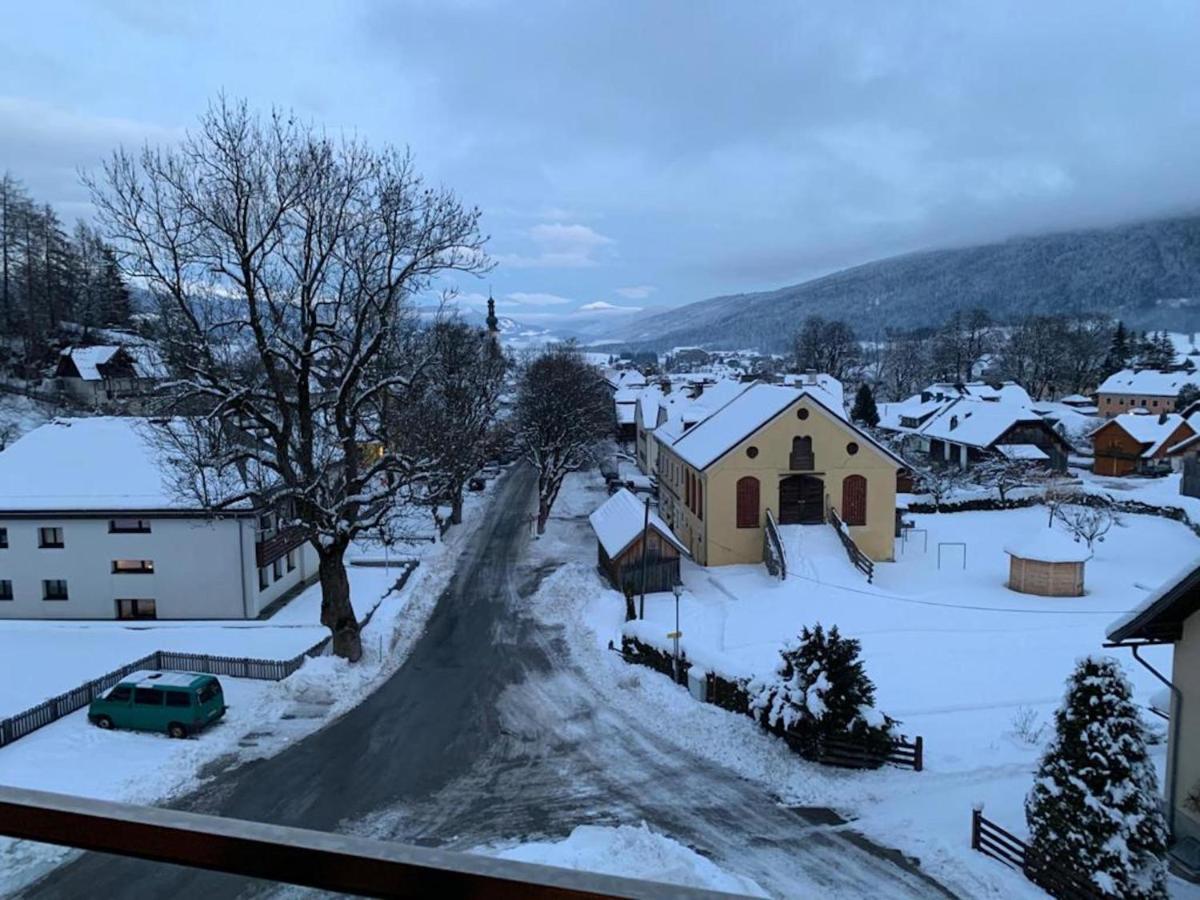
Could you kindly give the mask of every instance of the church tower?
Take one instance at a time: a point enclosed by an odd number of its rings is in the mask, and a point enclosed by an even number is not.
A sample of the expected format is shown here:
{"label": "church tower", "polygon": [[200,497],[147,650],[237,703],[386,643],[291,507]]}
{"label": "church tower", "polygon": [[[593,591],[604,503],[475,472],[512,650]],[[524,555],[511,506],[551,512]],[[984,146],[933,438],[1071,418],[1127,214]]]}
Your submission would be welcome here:
{"label": "church tower", "polygon": [[487,314],[486,323],[488,336],[495,342],[499,343],[500,331],[499,322],[495,312],[495,303],[490,291],[487,306]]}

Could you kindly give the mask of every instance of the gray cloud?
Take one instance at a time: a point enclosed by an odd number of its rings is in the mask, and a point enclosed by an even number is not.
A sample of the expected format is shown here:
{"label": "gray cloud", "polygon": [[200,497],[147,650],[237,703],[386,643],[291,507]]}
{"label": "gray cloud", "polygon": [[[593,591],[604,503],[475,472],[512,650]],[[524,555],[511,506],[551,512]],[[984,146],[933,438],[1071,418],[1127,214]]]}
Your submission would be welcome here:
{"label": "gray cloud", "polygon": [[[1200,5],[1191,0],[978,3],[974,2],[728,3],[670,0],[642,6],[601,2],[382,2],[337,8],[316,2],[211,5],[204,13],[123,0],[107,14],[98,4],[65,1],[21,7],[0,37],[0,80],[9,99],[0,104],[0,160],[46,199],[83,208],[73,168],[94,164],[113,142],[168,139],[193,121],[207,96],[222,88],[265,106],[274,102],[373,140],[410,143],[423,170],[481,207],[498,268],[491,276],[498,298],[517,294],[580,298],[620,305],[649,297],[667,304],[738,291],[773,287],[895,252],[1194,209],[1200,201],[1199,159]],[[561,303],[538,314],[567,315]]]}

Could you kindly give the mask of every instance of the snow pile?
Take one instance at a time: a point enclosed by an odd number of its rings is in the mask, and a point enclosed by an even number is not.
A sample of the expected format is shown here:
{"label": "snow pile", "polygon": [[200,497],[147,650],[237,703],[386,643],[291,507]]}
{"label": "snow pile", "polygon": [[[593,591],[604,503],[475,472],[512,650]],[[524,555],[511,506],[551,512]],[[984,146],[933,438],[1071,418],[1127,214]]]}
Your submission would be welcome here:
{"label": "snow pile", "polygon": [[637,826],[578,826],[562,841],[526,843],[500,851],[481,849],[476,851],[505,859],[697,888],[761,897],[768,895],[752,880],[725,871],[691,849],[665,835],[657,834],[643,823]]}

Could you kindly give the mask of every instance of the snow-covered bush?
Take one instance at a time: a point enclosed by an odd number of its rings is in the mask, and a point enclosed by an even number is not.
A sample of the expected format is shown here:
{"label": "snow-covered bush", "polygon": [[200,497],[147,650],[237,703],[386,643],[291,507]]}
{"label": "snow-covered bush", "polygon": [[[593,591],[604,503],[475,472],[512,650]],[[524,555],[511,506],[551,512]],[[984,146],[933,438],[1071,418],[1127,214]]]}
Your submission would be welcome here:
{"label": "snow-covered bush", "polygon": [[1026,869],[1030,879],[1049,888],[1064,870],[1105,898],[1166,898],[1166,830],[1160,806],[1155,772],[1147,754],[1143,724],[1132,700],[1130,686],[1115,660],[1092,656],[1080,661],[1069,680],[1063,703],[1055,715],[1056,733],[1041,761],[1032,789],[1026,799],[1026,816],[1031,837]]}
{"label": "snow-covered bush", "polygon": [[1034,746],[1040,744],[1047,728],[1047,724],[1040,720],[1036,710],[1029,707],[1021,706],[1017,711],[1012,720],[1012,735],[1024,743]]}
{"label": "snow-covered bush", "polygon": [[790,643],[780,650],[780,661],[774,675],[751,680],[747,685],[751,714],[768,729],[780,735],[787,734],[795,749],[808,757],[819,758],[827,739],[852,739],[884,752],[889,747],[891,722],[874,707],[874,685],[867,676],[859,656],[860,642],[842,637],[835,626],[826,633],[818,623],[811,630],[805,626],[796,642]]}

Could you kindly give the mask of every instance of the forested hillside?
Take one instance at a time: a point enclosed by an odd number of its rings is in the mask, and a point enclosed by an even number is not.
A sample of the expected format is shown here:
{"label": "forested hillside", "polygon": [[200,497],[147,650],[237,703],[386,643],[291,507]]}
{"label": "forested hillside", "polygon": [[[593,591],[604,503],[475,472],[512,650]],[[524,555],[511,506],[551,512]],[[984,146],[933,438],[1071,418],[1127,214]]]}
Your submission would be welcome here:
{"label": "forested hillside", "polygon": [[983,307],[996,321],[1006,321],[1032,313],[1108,313],[1139,329],[1200,330],[1200,215],[1101,229],[1018,238],[984,246],[923,252],[877,261],[775,291],[718,297],[631,322],[619,336],[635,344],[664,347],[695,344],[786,349],[804,317],[811,314],[848,321],[862,339],[882,333],[888,327],[936,326],[955,310]]}

